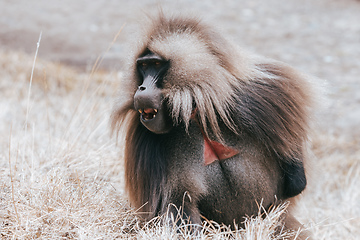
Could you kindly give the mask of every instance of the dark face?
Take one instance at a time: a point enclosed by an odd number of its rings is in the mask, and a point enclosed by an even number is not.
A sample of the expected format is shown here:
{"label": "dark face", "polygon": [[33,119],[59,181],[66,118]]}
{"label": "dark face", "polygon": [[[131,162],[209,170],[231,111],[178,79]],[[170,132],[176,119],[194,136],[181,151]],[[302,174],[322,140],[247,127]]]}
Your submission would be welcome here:
{"label": "dark face", "polygon": [[140,114],[140,121],[147,129],[157,134],[161,134],[169,132],[173,125],[170,116],[169,116],[167,107],[163,97],[162,88],[162,82],[165,74],[169,67],[169,62],[157,55],[149,51],[149,52],[137,59],[137,68],[139,79],[138,88],[134,96],[134,107]]}

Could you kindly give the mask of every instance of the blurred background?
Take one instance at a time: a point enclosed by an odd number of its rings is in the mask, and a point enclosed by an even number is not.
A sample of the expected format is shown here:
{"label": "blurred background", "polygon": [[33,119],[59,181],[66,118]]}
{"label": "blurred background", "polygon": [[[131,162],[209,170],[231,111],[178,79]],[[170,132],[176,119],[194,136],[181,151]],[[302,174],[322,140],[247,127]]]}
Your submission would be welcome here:
{"label": "blurred background", "polygon": [[[127,44],[136,41],[134,32],[146,15],[156,13],[160,7],[166,12],[193,14],[211,24],[240,45],[253,52],[285,62],[307,73],[327,81],[327,111],[321,123],[324,130],[337,132],[339,134],[358,134],[360,121],[360,49],[360,1],[352,0],[273,0],[263,1],[259,0],[245,1],[224,0],[196,1],[189,0],[165,1],[142,0],[138,1],[112,0],[98,0],[94,1],[76,0],[51,1],[43,0],[0,0],[0,48],[22,51],[33,55],[40,32],[42,32],[41,46],[39,50],[39,58],[63,63],[85,70],[90,70],[99,55],[105,58],[100,67],[112,71],[121,71]],[[116,40],[108,51],[109,46],[118,33]]]}

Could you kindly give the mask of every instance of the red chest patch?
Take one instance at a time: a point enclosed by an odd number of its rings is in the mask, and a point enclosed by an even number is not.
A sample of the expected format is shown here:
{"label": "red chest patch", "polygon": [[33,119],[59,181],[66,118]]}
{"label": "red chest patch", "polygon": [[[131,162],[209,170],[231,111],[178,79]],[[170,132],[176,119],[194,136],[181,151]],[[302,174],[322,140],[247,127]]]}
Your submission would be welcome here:
{"label": "red chest patch", "polygon": [[218,142],[214,141],[212,141],[205,136],[204,137],[204,161],[205,165],[208,165],[212,163],[217,160],[222,160],[227,159],[239,153],[239,151],[229,147],[225,146]]}
{"label": "red chest patch", "polygon": [[[210,164],[217,160],[224,160],[236,155],[240,152],[239,151],[232,148],[226,146],[218,142],[210,140],[211,139],[207,138],[200,125],[196,120],[201,130],[204,140],[204,162],[205,166]],[[191,119],[196,119],[195,115],[197,111],[197,109],[195,109],[192,114]]]}

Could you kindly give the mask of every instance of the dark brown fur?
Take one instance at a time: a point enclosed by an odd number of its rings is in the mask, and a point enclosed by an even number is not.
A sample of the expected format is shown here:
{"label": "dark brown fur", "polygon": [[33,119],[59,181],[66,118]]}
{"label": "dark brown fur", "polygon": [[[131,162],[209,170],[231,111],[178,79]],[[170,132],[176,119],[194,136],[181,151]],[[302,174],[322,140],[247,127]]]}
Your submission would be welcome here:
{"label": "dark brown fur", "polygon": [[[171,203],[179,207],[184,205],[185,216],[195,223],[201,223],[200,213],[209,219],[231,225],[234,219],[239,224],[243,216],[256,214],[258,210],[257,203],[262,201],[266,208],[278,201],[296,196],[305,188],[306,182],[303,163],[305,159],[305,148],[307,137],[309,107],[311,103],[309,84],[304,76],[285,64],[251,55],[237,48],[197,20],[189,18],[168,18],[161,14],[152,23],[139,45],[129,67],[133,70],[126,79],[124,98],[114,109],[112,127],[117,130],[126,120],[125,174],[126,186],[132,204],[152,217],[166,212],[167,207]],[[133,106],[133,97],[139,84],[139,76],[134,65],[138,57],[148,50],[157,54],[170,62],[170,67],[164,77],[162,90],[174,127],[168,134],[155,134],[146,129],[139,121],[139,115]],[[233,157],[204,166],[203,157],[204,144],[202,130],[210,138],[237,149],[240,153]],[[302,226],[291,219],[291,229]],[[189,194],[190,198],[184,198],[184,194]]]}

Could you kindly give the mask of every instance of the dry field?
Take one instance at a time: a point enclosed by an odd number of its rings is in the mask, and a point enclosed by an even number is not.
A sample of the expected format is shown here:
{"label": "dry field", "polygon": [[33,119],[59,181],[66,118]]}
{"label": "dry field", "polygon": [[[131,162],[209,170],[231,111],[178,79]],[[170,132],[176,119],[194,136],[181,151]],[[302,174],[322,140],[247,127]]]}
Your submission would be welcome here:
{"label": "dry field", "polygon": [[[136,217],[136,211],[129,207],[124,189],[122,150],[122,140],[111,136],[109,129],[109,116],[118,91],[121,87],[122,72],[100,70],[92,62],[85,71],[70,67],[69,65],[89,64],[85,60],[105,49],[126,18],[130,26],[135,18],[127,15],[129,11],[126,7],[115,9],[118,1],[107,1],[108,5],[96,19],[92,15],[100,6],[90,4],[83,7],[84,1],[67,0],[65,4],[59,2],[57,7],[74,6],[59,12],[49,1],[42,0],[32,1],[33,10],[28,12],[29,0],[0,2],[0,202],[0,239],[172,239],[176,237],[191,239],[196,237],[186,232],[177,237],[175,227],[159,225],[158,219],[143,225]],[[237,1],[195,1],[194,7],[208,19],[219,20],[222,30],[237,39],[254,51],[285,62],[327,81],[324,105],[320,105],[314,117],[314,126],[311,138],[311,157],[307,165],[308,185],[295,208],[296,215],[314,234],[314,239],[359,239],[360,233],[360,73],[360,2],[353,0],[302,0],[301,6],[294,0],[289,0],[286,5],[280,0],[269,0],[266,4],[260,0],[244,1],[240,12]],[[246,240],[285,239],[291,234],[285,233],[277,238],[271,235],[278,223],[279,214],[287,209],[285,205],[270,213],[265,220],[255,216],[246,220],[247,228],[231,232],[224,226],[209,222],[197,239],[241,239]],[[117,64],[123,52],[118,40],[105,57],[104,63],[114,60]],[[42,54],[35,58],[36,42],[39,32],[32,19],[47,23],[39,49]],[[100,21],[91,25],[91,34],[85,31],[85,21]],[[142,0],[143,8],[155,8],[150,0]],[[119,36],[120,42],[128,40],[130,31]],[[85,8],[79,15],[66,13]],[[55,22],[46,22],[56,11]],[[187,1],[178,1],[179,6],[187,5]],[[80,31],[73,22],[82,23]],[[79,35],[89,36],[87,40],[81,39]],[[120,1],[126,6],[130,1]],[[169,0],[163,2],[172,6]],[[289,18],[282,18],[291,12]],[[68,65],[57,63],[65,61]]]}
{"label": "dry field", "polygon": [[[80,73],[71,68],[38,59],[33,72],[34,57],[11,51],[0,51],[0,102],[1,106],[0,121],[0,154],[0,237],[6,239],[112,239],[116,238],[155,239],[173,239],[177,231],[170,227],[164,228],[155,221],[144,226],[137,220],[133,210],[129,208],[123,188],[121,149],[121,140],[117,141],[110,136],[108,124],[111,107],[115,98],[117,89],[121,87],[121,74],[108,73],[98,71],[94,73]],[[312,148],[314,155],[308,168],[310,175],[309,187],[300,198],[296,211],[299,218],[315,235],[317,239],[355,239],[360,233],[360,210],[359,203],[360,161],[359,138],[347,138],[320,132],[313,133]],[[272,233],[277,224],[278,215],[282,208],[270,213],[269,219],[248,219],[248,228],[233,232],[223,231],[214,223],[207,225],[199,239],[221,239],[229,236],[236,239],[286,239],[286,234],[278,238],[272,238]],[[192,237],[189,233],[184,233],[183,237],[188,240]]]}

